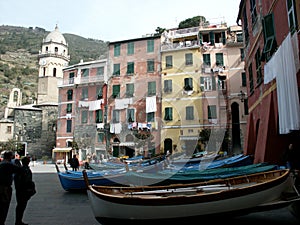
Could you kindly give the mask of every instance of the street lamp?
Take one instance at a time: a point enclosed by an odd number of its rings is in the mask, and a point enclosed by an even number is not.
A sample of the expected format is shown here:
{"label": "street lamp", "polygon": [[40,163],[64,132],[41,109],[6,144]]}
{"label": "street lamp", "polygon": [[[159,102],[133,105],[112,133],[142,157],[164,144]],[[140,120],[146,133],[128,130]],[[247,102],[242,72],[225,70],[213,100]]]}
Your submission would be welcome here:
{"label": "street lamp", "polygon": [[247,98],[245,93],[241,90],[239,94],[238,95],[240,98],[241,102],[245,102],[243,101]]}

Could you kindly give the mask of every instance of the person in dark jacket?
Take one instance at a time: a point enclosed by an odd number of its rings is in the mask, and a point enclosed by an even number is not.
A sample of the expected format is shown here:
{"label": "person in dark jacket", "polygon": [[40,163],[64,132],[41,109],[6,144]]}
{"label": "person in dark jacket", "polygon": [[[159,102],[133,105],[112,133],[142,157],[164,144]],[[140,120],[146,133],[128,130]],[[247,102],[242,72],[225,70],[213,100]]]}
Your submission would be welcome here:
{"label": "person in dark jacket", "polygon": [[22,169],[21,173],[15,175],[14,178],[15,185],[16,195],[17,204],[15,212],[16,218],[15,225],[28,225],[22,221],[23,217],[27,204],[29,200],[35,192],[35,187],[34,183],[32,179],[32,172],[29,166],[30,160],[30,158],[25,156],[21,160],[22,164],[21,169]]}
{"label": "person in dark jacket", "polygon": [[13,174],[17,174],[21,173],[21,168],[11,163],[11,161],[14,155],[12,151],[5,151],[3,157],[3,159],[0,164],[0,225],[4,225],[6,220],[11,200],[12,194],[12,190]]}
{"label": "person in dark jacket", "polygon": [[77,171],[79,168],[79,161],[77,157],[75,156],[77,155],[73,155],[73,158],[71,158],[70,163],[71,166],[73,171]]}

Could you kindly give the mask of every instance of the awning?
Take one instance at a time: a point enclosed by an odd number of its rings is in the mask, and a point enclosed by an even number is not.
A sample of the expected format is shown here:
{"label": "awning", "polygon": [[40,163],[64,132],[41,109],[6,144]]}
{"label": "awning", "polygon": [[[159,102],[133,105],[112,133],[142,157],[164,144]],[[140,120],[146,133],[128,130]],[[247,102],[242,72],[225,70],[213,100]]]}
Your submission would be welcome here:
{"label": "awning", "polygon": [[180,140],[197,140],[200,138],[197,136],[180,136]]}
{"label": "awning", "polygon": [[116,146],[135,146],[135,142],[123,142],[119,143],[114,143],[111,145]]}
{"label": "awning", "polygon": [[51,151],[54,152],[70,152],[72,149],[72,147],[67,147],[69,148],[55,148]]}

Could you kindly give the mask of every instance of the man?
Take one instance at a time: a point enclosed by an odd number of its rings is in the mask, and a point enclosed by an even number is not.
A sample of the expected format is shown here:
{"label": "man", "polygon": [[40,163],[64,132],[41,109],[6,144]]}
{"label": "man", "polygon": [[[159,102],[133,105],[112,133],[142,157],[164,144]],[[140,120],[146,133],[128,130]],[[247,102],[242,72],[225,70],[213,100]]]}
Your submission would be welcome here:
{"label": "man", "polygon": [[16,220],[15,225],[29,225],[22,221],[25,209],[29,200],[35,193],[35,187],[34,183],[32,179],[32,172],[29,166],[30,161],[29,157],[26,156],[21,159],[22,164],[21,169],[22,167],[22,172],[18,174],[15,175],[14,179],[15,183],[16,195],[17,204],[16,209]]}
{"label": "man", "polygon": [[0,225],[4,225],[6,220],[11,200],[12,194],[12,190],[13,174],[16,174],[21,173],[21,168],[11,163],[11,161],[14,155],[12,151],[5,151],[3,155],[3,161],[1,161],[0,166]]}
{"label": "man", "polygon": [[71,158],[70,163],[71,166],[73,171],[77,171],[79,168],[79,161],[77,157],[75,156],[77,155],[73,155],[73,158]]}

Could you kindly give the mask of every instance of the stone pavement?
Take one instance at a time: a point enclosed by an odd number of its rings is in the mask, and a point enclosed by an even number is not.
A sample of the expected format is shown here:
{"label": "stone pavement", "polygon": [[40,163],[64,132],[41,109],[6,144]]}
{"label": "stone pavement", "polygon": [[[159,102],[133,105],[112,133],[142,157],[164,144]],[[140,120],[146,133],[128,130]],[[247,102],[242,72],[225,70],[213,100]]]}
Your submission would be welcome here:
{"label": "stone pavement", "polygon": [[[68,192],[62,188],[58,177],[56,173],[55,165],[50,163],[47,164],[37,163],[34,165],[31,164],[31,168],[33,172],[33,178],[36,182],[37,194],[30,199],[24,217],[24,222],[25,222],[31,225],[99,225],[93,215],[88,198],[85,192],[80,193]],[[247,214],[249,215],[233,218],[224,218],[223,223],[229,223],[232,225],[245,225],[262,224],[285,225],[300,225],[299,221],[293,216],[287,208],[284,208],[275,210],[257,213]],[[10,207],[6,225],[14,225],[14,212],[16,204],[14,193]],[[209,222],[200,221],[193,224],[209,224]],[[65,171],[63,165],[60,166],[61,171]]]}

